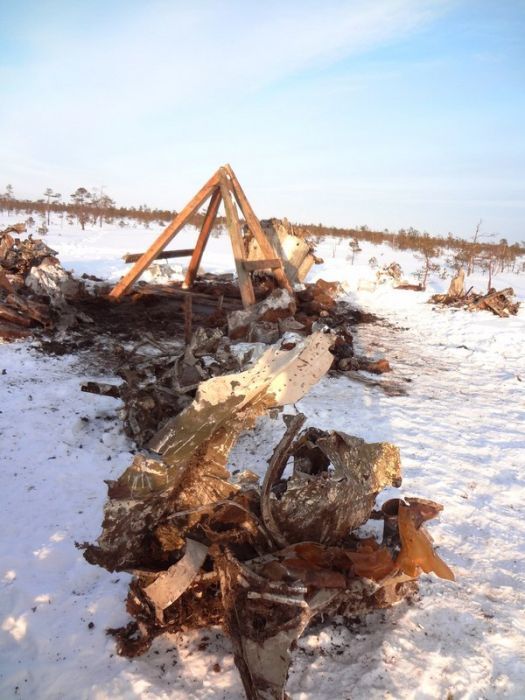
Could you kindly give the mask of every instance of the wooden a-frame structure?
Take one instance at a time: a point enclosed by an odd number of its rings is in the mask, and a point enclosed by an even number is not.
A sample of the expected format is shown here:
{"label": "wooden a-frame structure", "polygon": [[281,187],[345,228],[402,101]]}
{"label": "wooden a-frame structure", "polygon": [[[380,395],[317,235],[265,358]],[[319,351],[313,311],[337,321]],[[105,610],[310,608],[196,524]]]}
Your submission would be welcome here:
{"label": "wooden a-frame structure", "polygon": [[[263,230],[248,201],[230,165],[225,165],[218,170],[177,215],[161,234],[143,254],[127,256],[126,261],[135,263],[128,273],[120,280],[110,292],[109,297],[117,301],[133,284],[155,259],[165,257],[191,257],[183,285],[186,289],[190,288],[195,280],[202,257],[216,218],[221,201],[224,203],[227,225],[232,245],[242,301],[245,308],[255,303],[255,296],[252,283],[251,273],[256,270],[272,270],[279,286],[292,292],[291,285],[285,273],[282,262]],[[208,207],[195,248],[176,251],[162,252],[169,243],[188,221],[209,198],[210,200]],[[240,209],[248,227],[261,249],[264,259],[248,261],[238,213],[234,200]]]}

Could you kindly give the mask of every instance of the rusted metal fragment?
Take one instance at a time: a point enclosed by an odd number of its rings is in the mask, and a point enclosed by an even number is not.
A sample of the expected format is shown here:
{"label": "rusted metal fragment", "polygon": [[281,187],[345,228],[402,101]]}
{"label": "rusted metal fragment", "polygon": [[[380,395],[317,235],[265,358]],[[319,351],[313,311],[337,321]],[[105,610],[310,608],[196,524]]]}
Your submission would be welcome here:
{"label": "rusted metal fragment", "polygon": [[[326,615],[343,615],[349,617],[377,608],[386,607],[398,602],[415,590],[414,580],[396,570],[388,572],[377,581],[354,575],[347,550],[342,548],[330,548],[312,543],[304,543],[242,564],[226,547],[212,549],[215,567],[219,574],[224,610],[224,626],[232,641],[235,661],[240,673],[248,700],[284,700],[286,683],[291,660],[290,651],[297,640],[312,621]],[[279,567],[288,573],[279,573]]]}
{"label": "rusted metal fragment", "polygon": [[438,556],[433,547],[431,538],[421,523],[421,512],[417,504],[409,505],[400,502],[398,516],[399,535],[401,540],[401,550],[395,564],[409,576],[417,576],[420,569],[426,573],[435,572],[440,578],[455,580],[454,574],[444,561]]}
{"label": "rusted metal fragment", "polygon": [[0,322],[0,339],[9,340],[15,340],[25,338],[31,335],[31,330],[23,327],[17,324],[13,324],[8,322]]}
{"label": "rusted metal fragment", "polygon": [[11,282],[8,278],[5,272],[0,268],[0,288],[9,293],[12,293],[14,290],[13,284]]}
{"label": "rusted metal fragment", "polygon": [[51,324],[50,310],[48,305],[30,298],[20,296],[19,294],[11,293],[6,298],[6,304],[17,310],[28,318],[33,320],[45,327]]}
{"label": "rusted metal fragment", "polygon": [[154,605],[157,618],[160,623],[164,623],[164,610],[175,602],[188,588],[199,572],[208,552],[208,547],[187,537],[184,556],[175,564],[162,573],[150,584],[143,589],[145,593]]}
{"label": "rusted metal fragment", "polygon": [[[219,574],[224,612],[224,626],[232,641],[235,662],[239,670],[248,700],[282,700],[290,663],[290,648],[303,632],[315,613],[305,600],[306,587],[282,584],[272,587],[268,581],[237,560],[226,547],[222,551],[214,552],[215,565]],[[330,592],[329,600],[337,594]]]}
{"label": "rusted metal fragment", "polygon": [[120,386],[104,382],[88,381],[81,384],[81,391],[98,395],[109,396],[113,398],[120,398]]}
{"label": "rusted metal fragment", "polygon": [[401,484],[400,456],[398,447],[388,443],[366,443],[363,439],[336,432],[326,433],[311,429],[301,437],[293,450],[295,457],[293,474],[286,483],[286,490],[282,495],[271,500],[271,509],[279,530],[288,542],[297,542],[309,540],[330,544],[338,542],[352,530],[366,522],[373,507],[376,495],[387,486]]}

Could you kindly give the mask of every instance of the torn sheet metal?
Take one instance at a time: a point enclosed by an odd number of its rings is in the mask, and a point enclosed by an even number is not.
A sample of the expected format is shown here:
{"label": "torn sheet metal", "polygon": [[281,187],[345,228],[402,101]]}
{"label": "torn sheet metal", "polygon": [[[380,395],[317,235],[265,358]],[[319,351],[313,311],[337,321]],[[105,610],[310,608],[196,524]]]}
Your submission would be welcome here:
{"label": "torn sheet metal", "polygon": [[401,482],[401,466],[399,448],[389,443],[366,443],[363,439],[335,431],[328,433],[310,428],[294,446],[294,474],[287,480],[285,492],[271,499],[272,512],[276,522],[285,539],[290,543],[308,540],[330,544],[338,542],[352,530],[366,522],[373,507],[376,495],[387,486],[399,486]]}
{"label": "torn sheet metal", "polygon": [[[98,546],[88,546],[85,555],[88,560],[111,570],[139,567],[165,561],[166,555],[151,529],[151,522],[159,524],[171,514],[231,497],[240,488],[230,482],[226,466],[229,454],[242,431],[254,425],[256,419],[268,409],[297,402],[328,371],[333,359],[329,350],[332,340],[330,335],[317,331],[290,350],[282,350],[278,344],[269,348],[249,371],[217,377],[202,383],[192,404],[164,426],[149,443],[149,449],[158,454],[138,454],[117,481],[110,482],[102,533],[98,540]],[[199,517],[189,515],[189,521],[197,521]]]}
{"label": "torn sheet metal", "polygon": [[397,566],[409,576],[417,576],[420,568],[425,573],[435,572],[442,579],[455,580],[453,572],[435,551],[430,537],[422,523],[421,512],[417,502],[406,505],[400,501],[398,513],[399,536],[401,541],[401,550],[396,562]]}
{"label": "torn sheet metal", "polygon": [[154,582],[144,588],[144,591],[155,607],[156,615],[159,622],[164,623],[164,610],[175,602],[187,589],[196,577],[199,572],[208,552],[208,547],[187,537],[184,556],[175,564],[171,566],[157,577]]}
{"label": "torn sheet metal", "polygon": [[[292,285],[299,282],[303,282],[315,261],[310,244],[294,234],[292,225],[285,219],[261,220],[262,228],[277,254],[283,262],[285,273]],[[248,260],[265,260],[265,256],[255,238],[250,238],[248,248]]]}

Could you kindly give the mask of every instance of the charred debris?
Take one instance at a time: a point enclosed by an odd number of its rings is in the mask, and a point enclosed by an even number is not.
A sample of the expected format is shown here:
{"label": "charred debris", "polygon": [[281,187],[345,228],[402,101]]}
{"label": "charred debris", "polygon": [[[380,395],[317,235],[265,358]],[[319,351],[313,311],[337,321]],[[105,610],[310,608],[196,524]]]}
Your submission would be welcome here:
{"label": "charred debris", "polygon": [[461,308],[471,311],[477,311],[486,310],[491,312],[498,317],[505,318],[518,313],[520,303],[516,300],[513,288],[507,288],[498,291],[492,287],[486,294],[476,292],[471,289],[464,293],[458,294],[450,293],[433,295],[428,302],[440,307],[445,306],[456,308]]}

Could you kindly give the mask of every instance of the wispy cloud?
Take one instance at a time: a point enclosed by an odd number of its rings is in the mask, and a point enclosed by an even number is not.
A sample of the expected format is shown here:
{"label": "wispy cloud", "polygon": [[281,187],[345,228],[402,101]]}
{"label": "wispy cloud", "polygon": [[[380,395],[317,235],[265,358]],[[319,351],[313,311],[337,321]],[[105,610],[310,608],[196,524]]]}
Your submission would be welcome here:
{"label": "wispy cloud", "polygon": [[[11,139],[10,151],[13,155],[25,144],[26,154],[50,155],[42,143],[47,143],[56,155],[106,152],[111,145],[128,147],[132,138],[139,139],[148,127],[169,130],[168,123],[177,124],[182,111],[185,115],[192,109],[208,110],[211,116],[216,102],[235,104],[267,86],[308,69],[319,67],[407,35],[442,12],[444,3],[433,0],[387,0],[343,2],[320,2],[309,0],[285,3],[273,1],[261,3],[207,1],[194,3],[153,2],[123,5],[121,14],[109,11],[84,24],[67,23],[67,5],[61,19],[54,15],[26,31],[28,57],[18,71],[12,67],[0,74],[5,89],[11,96],[9,107],[0,118],[2,140]],[[82,17],[75,16],[71,19],[82,23]]]}
{"label": "wispy cloud", "polygon": [[[219,163],[230,160],[247,186],[256,211],[263,216],[281,214],[297,219],[390,226],[415,224],[423,228],[458,229],[480,215],[488,221],[506,206],[519,229],[516,187],[521,187],[523,151],[518,142],[523,102],[518,84],[521,67],[516,48],[520,17],[468,0],[225,0],[92,0],[88,3],[72,3],[65,0],[28,0],[11,4],[0,28],[0,85],[3,93],[0,114],[0,188],[11,180],[20,194],[34,195],[49,185],[68,195],[71,187],[104,185],[119,201],[178,207]],[[485,180],[497,172],[497,185]],[[500,17],[493,31],[493,13]],[[484,200],[484,211],[475,211]]]}

